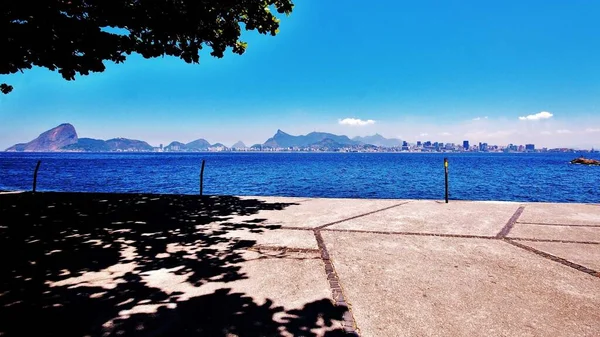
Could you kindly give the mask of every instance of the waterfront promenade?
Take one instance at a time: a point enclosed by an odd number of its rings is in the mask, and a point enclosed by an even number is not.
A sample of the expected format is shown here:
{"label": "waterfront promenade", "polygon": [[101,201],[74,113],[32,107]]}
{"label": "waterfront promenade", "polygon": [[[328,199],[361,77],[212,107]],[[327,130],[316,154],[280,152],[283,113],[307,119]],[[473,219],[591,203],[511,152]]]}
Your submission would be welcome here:
{"label": "waterfront promenade", "polygon": [[331,199],[273,197],[212,197],[114,194],[27,193],[19,194],[0,194],[0,249],[2,253],[0,301],[0,335],[134,336],[346,336],[598,336],[600,321],[600,204],[554,204],[538,203],[407,200]]}

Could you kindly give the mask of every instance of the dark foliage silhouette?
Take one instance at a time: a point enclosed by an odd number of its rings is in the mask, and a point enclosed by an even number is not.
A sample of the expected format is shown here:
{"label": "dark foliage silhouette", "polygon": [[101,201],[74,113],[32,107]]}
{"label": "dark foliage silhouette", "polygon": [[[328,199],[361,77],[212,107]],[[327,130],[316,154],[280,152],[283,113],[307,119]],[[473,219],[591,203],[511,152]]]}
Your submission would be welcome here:
{"label": "dark foliage silhouette", "polygon": [[[290,14],[293,8],[292,0],[230,0],[226,1],[168,0],[147,1],[61,0],[34,1],[28,0],[6,0],[0,2],[0,74],[10,74],[37,66],[60,72],[66,80],[73,80],[77,74],[87,75],[91,72],[101,72],[105,70],[104,61],[123,62],[130,53],[139,53],[147,59],[166,55],[178,57],[188,63],[199,63],[199,51],[205,46],[211,47],[211,56],[222,57],[227,49],[231,48],[234,53],[242,54],[248,45],[240,39],[242,29],[254,30],[262,34],[276,35],[279,27],[279,19],[269,11],[270,6],[280,13]],[[0,92],[7,93],[12,90],[12,85],[0,84]]]}
{"label": "dark foliage silhouette", "polygon": [[[245,261],[243,252],[256,242],[226,237],[226,232],[243,228],[256,232],[277,228],[260,225],[261,219],[235,222],[234,216],[255,214],[262,210],[281,210],[291,205],[225,196],[166,196],[123,194],[27,193],[0,196],[0,252],[3,258],[0,267],[0,336],[296,336],[315,336],[311,329],[330,327],[325,336],[340,336],[345,332],[333,326],[333,322],[341,320],[347,308],[333,306],[329,299],[309,303],[299,310],[276,307],[269,301],[262,305],[255,302],[249,294],[236,293],[222,288],[210,294],[184,299],[179,292],[170,292],[148,285],[142,276],[145,272],[163,270],[179,275],[192,285],[199,286],[211,282],[227,282],[248,278],[241,270],[240,264]],[[134,312],[125,316],[118,314],[142,304],[157,305],[157,311],[152,313]]]}

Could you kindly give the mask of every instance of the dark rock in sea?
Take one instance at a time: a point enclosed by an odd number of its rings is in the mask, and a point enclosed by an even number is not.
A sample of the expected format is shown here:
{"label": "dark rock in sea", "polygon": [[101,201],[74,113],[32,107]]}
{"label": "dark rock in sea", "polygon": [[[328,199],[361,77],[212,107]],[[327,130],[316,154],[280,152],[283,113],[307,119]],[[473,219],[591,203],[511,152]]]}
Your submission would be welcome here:
{"label": "dark rock in sea", "polygon": [[600,160],[592,159],[587,159],[583,157],[579,157],[581,158],[577,158],[570,161],[571,164],[593,165],[595,165],[600,166]]}
{"label": "dark rock in sea", "polygon": [[37,138],[27,143],[16,144],[5,151],[20,152],[42,152],[59,151],[66,146],[77,143],[78,137],[75,128],[70,124],[64,123],[39,135]]}

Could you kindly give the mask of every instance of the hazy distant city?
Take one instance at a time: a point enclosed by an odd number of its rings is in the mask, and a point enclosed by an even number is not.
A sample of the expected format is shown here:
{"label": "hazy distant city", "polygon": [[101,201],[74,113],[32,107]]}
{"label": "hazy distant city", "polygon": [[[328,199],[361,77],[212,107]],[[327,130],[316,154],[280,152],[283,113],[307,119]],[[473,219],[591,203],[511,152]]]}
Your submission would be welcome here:
{"label": "hazy distant city", "polygon": [[492,145],[485,143],[471,144],[469,140],[465,140],[461,143],[450,143],[426,141],[419,141],[412,143],[395,138],[386,138],[378,133],[371,136],[349,138],[348,136],[322,132],[312,132],[305,135],[292,135],[279,130],[270,138],[263,143],[247,146],[240,140],[230,147],[220,143],[212,143],[202,138],[186,143],[178,141],[173,141],[167,145],[153,146],[142,140],[123,138],[116,138],[105,140],[79,137],[73,125],[65,123],[40,134],[37,138],[25,143],[18,143],[5,150],[9,152],[201,152],[205,151],[212,152],[489,152],[512,153],[559,152],[599,152],[593,149],[551,148],[536,148],[535,144],[524,144]]}
{"label": "hazy distant city", "polygon": [[[254,145],[250,147],[238,147],[212,146],[206,149],[206,151],[213,152],[378,152],[382,153],[389,152],[476,152],[499,153],[530,153],[561,152],[566,153],[581,152],[585,153],[598,152],[600,150],[592,149],[554,148],[536,148],[534,144],[516,145],[518,144],[498,145],[491,145],[487,143],[470,144],[470,141],[465,141],[461,144],[425,141],[421,142],[411,143],[404,141],[401,146],[387,147],[367,144],[340,146],[342,147],[319,146],[287,147],[272,147],[260,145]],[[194,150],[181,149],[177,148],[160,146],[154,148],[154,152],[193,152]]]}

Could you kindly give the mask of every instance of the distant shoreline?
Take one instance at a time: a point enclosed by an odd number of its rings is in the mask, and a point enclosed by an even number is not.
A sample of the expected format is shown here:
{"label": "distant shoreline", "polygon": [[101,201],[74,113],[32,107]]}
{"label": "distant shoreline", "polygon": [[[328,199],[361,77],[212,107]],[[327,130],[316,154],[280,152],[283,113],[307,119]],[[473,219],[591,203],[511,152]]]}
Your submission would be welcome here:
{"label": "distant shoreline", "polygon": [[205,154],[295,154],[462,154],[473,155],[482,154],[505,155],[516,154],[523,155],[534,154],[532,155],[555,154],[576,154],[581,153],[598,154],[600,151],[581,150],[565,151],[529,152],[502,152],[498,151],[488,152],[463,151],[465,152],[455,151],[442,152],[430,151],[425,151],[421,152],[415,151],[330,151],[284,151],[279,151],[165,151],[161,152],[157,151],[105,151],[101,152],[85,151],[42,151],[38,152],[28,151],[6,151],[0,152],[0,154],[161,154],[180,154],[184,155]]}

